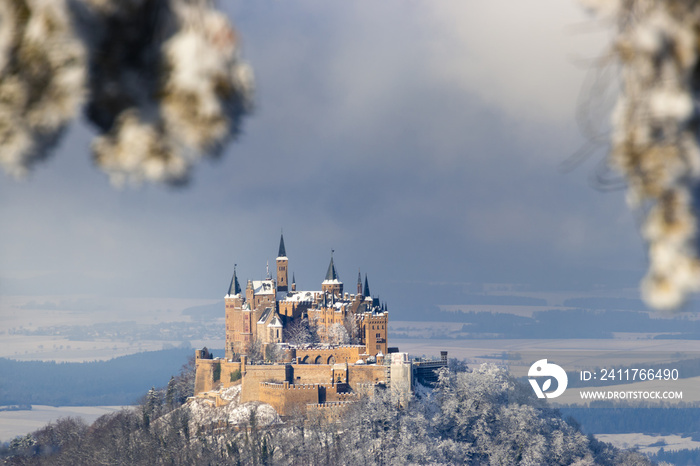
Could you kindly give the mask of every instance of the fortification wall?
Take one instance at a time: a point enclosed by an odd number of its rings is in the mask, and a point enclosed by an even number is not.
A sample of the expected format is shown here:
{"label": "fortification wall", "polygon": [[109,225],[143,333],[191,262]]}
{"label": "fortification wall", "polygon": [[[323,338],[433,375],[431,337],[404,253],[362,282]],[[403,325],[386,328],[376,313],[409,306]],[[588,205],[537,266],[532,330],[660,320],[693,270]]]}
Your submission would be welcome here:
{"label": "fortification wall", "polygon": [[360,345],[350,345],[346,346],[340,346],[332,348],[322,348],[296,349],[297,362],[300,364],[322,364],[343,363],[354,364],[360,359],[360,355],[365,353],[365,347]]}
{"label": "fortification wall", "polygon": [[[240,362],[231,362],[220,359],[198,359],[196,361],[195,383],[194,392],[195,395],[205,392],[221,388],[227,388],[241,383],[242,375],[235,380],[231,380],[231,374],[237,371],[241,371],[242,366]],[[215,376],[218,371],[218,379],[215,380]]]}
{"label": "fortification wall", "polygon": [[196,368],[194,394],[196,394],[212,390],[214,387],[214,366],[219,364],[219,360],[207,359],[202,359],[196,358]]}
{"label": "fortification wall", "polygon": [[258,396],[259,401],[272,405],[281,416],[288,416],[305,414],[307,405],[328,406],[349,403],[360,399],[357,394],[347,392],[347,386],[343,384],[297,384],[260,382]]}
{"label": "fortification wall", "polygon": [[379,383],[388,384],[388,367],[381,365],[348,365],[348,382],[353,391],[361,391],[361,386],[373,385]]}
{"label": "fortification wall", "polygon": [[296,364],[292,365],[292,377],[291,381],[294,383],[317,384],[330,384],[332,380],[332,366],[326,365],[317,365]]}
{"label": "fortification wall", "polygon": [[[222,388],[227,388],[233,385],[237,385],[241,383],[242,377],[241,368],[242,366],[240,362],[221,361],[221,372],[220,379]],[[232,380],[232,373],[237,380]]]}
{"label": "fortification wall", "polygon": [[306,407],[307,416],[310,418],[320,418],[328,422],[333,421],[342,421],[342,417],[347,409],[352,403],[352,401],[341,401],[339,402],[331,402],[315,404],[308,404]]}
{"label": "fortification wall", "polygon": [[325,398],[321,398],[320,402],[326,403],[347,402],[353,402],[358,400],[359,398],[358,394],[347,391],[349,387],[345,384],[337,384],[332,387],[326,387],[325,394]]}
{"label": "fortification wall", "polygon": [[319,393],[321,386],[314,384],[307,384],[291,385],[287,382],[281,383],[270,383],[264,382],[259,384],[259,401],[272,405],[280,416],[288,416],[305,413],[306,405],[312,403],[319,403]]}
{"label": "fortification wall", "polygon": [[258,366],[246,365],[242,380],[241,397],[240,402],[256,401],[260,401],[259,388],[260,382],[270,382],[272,381],[281,383],[291,381],[291,376],[292,372],[289,365],[260,365]]}

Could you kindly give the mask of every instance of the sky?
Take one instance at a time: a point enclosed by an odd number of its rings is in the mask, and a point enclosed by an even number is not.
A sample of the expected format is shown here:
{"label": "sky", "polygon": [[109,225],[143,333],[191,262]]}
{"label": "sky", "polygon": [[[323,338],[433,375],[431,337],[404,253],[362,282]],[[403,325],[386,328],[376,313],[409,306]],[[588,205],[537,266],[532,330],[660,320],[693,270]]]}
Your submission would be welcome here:
{"label": "sky", "polygon": [[[400,316],[401,308],[439,304],[445,289],[452,290],[450,305],[461,296],[501,288],[522,294],[554,292],[623,294],[636,287],[645,272],[646,260],[636,215],[626,207],[623,191],[600,192],[589,181],[606,152],[602,146],[575,170],[564,174],[559,168],[588,142],[576,115],[594,96],[590,84],[609,38],[605,25],[593,20],[574,0],[406,1],[235,0],[219,3],[239,32],[242,56],[253,68],[256,84],[255,107],[237,140],[228,145],[221,158],[200,163],[189,186],[180,189],[148,184],[115,189],[90,160],[90,144],[95,132],[82,117],[69,128],[51,157],[22,182],[0,174],[0,295],[85,295],[96,297],[224,298],[235,263],[241,280],[264,278],[268,260],[272,271],[282,230],[290,265],[300,289],[319,289],[332,253],[345,288],[353,291],[359,269],[368,275],[371,291]],[[603,110],[590,118],[604,129],[609,116]]]}

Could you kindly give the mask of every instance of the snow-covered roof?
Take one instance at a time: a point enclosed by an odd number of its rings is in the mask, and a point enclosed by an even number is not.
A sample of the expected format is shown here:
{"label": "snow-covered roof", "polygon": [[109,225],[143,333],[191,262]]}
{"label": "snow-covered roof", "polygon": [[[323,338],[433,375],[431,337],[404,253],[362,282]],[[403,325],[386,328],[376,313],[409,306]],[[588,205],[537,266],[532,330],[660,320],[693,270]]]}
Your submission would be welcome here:
{"label": "snow-covered roof", "polygon": [[285,256],[278,256],[276,259],[276,261],[285,260],[289,261],[287,260],[289,259]]}
{"label": "snow-covered roof", "polygon": [[274,294],[275,290],[274,281],[270,279],[271,280],[265,280],[255,281],[257,280],[252,281],[254,292],[257,295],[263,295]]}
{"label": "snow-covered roof", "polygon": [[278,299],[282,301],[307,302],[313,301],[315,297],[321,293],[321,291],[295,291],[291,292],[285,293],[283,298],[279,298],[278,294]]}
{"label": "snow-covered roof", "polygon": [[272,309],[273,308],[269,307],[265,309],[261,315],[257,323],[262,324],[264,324],[267,319],[272,311]]}
{"label": "snow-covered roof", "polygon": [[270,323],[269,325],[268,323],[268,327],[279,328],[283,328],[283,326],[279,316],[275,315]]}
{"label": "snow-covered roof", "polygon": [[325,280],[321,283],[324,284],[341,284],[343,283],[339,280],[337,279],[334,279],[330,280]]}

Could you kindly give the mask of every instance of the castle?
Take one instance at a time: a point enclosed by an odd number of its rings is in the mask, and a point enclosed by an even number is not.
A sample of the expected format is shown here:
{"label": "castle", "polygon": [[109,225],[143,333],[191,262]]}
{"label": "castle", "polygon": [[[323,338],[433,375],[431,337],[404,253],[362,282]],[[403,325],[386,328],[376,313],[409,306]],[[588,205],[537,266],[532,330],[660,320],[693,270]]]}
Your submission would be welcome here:
{"label": "castle", "polygon": [[387,346],[388,308],[370,295],[367,275],[363,283],[358,272],[357,293],[347,293],[335,267],[333,253],[320,290],[306,291],[297,290],[294,275],[290,285],[288,279],[288,260],[283,236],[281,236],[276,264],[276,280],[269,276],[264,280],[248,280],[244,293],[240,286],[235,268],[225,299],[225,358],[214,358],[206,348],[196,352],[195,396],[208,399],[217,406],[226,403],[215,390],[241,384],[240,402],[257,401],[271,404],[282,417],[305,412],[309,409],[322,410],[336,408],[373,392],[377,387],[387,387],[393,379],[393,386],[408,390],[412,385],[412,367],[407,355]]}
{"label": "castle", "polygon": [[286,343],[296,346],[315,341],[325,344],[337,345],[352,344],[365,347],[363,353],[369,356],[387,353],[388,312],[386,307],[370,296],[368,279],[365,274],[364,286],[359,271],[356,294],[348,294],[336,270],[332,253],[327,271],[320,290],[306,291],[297,290],[294,275],[289,286],[289,268],[283,234],[281,235],[276,263],[276,279],[271,278],[269,272],[266,280],[248,280],[244,294],[240,286],[235,268],[225,300],[226,331],[225,358],[231,360],[242,354],[249,354],[256,345],[266,349],[271,345]]}

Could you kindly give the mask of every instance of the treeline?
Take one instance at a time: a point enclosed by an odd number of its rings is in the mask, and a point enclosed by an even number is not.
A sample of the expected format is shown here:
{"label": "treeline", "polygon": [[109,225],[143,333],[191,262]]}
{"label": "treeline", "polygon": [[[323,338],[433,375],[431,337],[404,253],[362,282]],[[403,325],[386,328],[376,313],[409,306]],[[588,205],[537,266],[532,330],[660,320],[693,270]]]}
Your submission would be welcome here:
{"label": "treeline", "polygon": [[[645,312],[617,310],[600,311],[584,309],[534,311],[531,317],[503,313],[464,311],[449,312],[433,307],[421,313],[396,316],[398,320],[429,321],[463,323],[462,331],[458,338],[512,338],[525,339],[580,338],[612,338],[614,332],[669,333],[668,335],[660,335],[655,338],[700,339],[700,320],[678,319],[653,319]],[[407,336],[390,332],[390,337],[400,338]]]}
{"label": "treeline", "polygon": [[88,341],[99,340],[137,342],[144,340],[169,341],[180,341],[189,346],[188,340],[224,338],[223,326],[220,322],[206,320],[195,322],[163,322],[155,324],[144,324],[133,321],[119,322],[106,322],[87,325],[62,325],[33,328],[12,328],[8,330],[8,334],[13,335],[42,336],[60,336],[72,341]]}
{"label": "treeline", "polygon": [[168,404],[167,393],[151,391],[139,409],[102,416],[91,427],[73,419],[64,419],[26,436],[18,438],[0,451],[0,459],[10,465],[61,465],[92,464],[130,465],[198,465],[221,464],[248,465],[342,465],[467,464],[535,464],[542,465],[581,464],[642,466],[652,464],[647,458],[637,453],[620,450],[583,434],[533,395],[530,388],[517,382],[503,370],[491,365],[485,365],[469,373],[442,373],[435,390],[420,389],[415,396],[400,398],[390,390],[379,391],[347,407],[336,415],[289,419],[285,424],[259,427],[253,408],[248,421],[235,427],[193,425],[189,409],[191,402],[173,410]]}
{"label": "treeline", "polygon": [[98,361],[83,363],[62,363],[39,361],[17,361],[0,357],[0,405],[35,404],[58,406],[130,405],[136,403],[143,393],[153,386],[162,386],[174,375],[180,372],[182,361],[194,356],[191,349],[178,348],[151,352],[144,352],[116,358],[106,361]]}
{"label": "treeline", "polygon": [[697,466],[700,462],[700,449],[689,449],[673,451],[667,451],[661,448],[657,454],[650,455],[650,460],[657,462],[666,462],[678,466]]}
{"label": "treeline", "polygon": [[559,408],[562,416],[566,417],[570,416],[578,422],[584,432],[593,434],[604,433],[614,434],[623,433],[641,433],[653,435],[666,435],[683,433],[683,435],[692,435],[700,441],[700,408],[686,405],[677,407],[597,407],[594,402],[590,407],[584,407],[573,405]]}

